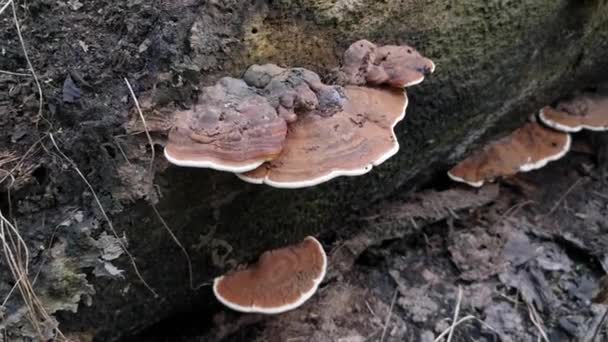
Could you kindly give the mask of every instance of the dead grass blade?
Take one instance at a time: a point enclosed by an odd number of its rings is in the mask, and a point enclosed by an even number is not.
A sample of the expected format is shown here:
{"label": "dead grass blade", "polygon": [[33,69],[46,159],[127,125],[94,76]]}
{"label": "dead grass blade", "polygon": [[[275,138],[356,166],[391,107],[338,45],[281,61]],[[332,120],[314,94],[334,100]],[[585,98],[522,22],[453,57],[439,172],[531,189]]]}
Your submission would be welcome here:
{"label": "dead grass blade", "polygon": [[[5,305],[15,289],[19,290],[22,299],[27,309],[28,320],[41,340],[48,340],[44,333],[45,331],[43,324],[48,323],[56,322],[48,313],[38,297],[29,278],[29,250],[26,243],[21,236],[17,227],[13,224],[0,212],[0,240],[5,260],[15,282],[15,286],[9,292],[2,305]],[[58,328],[53,327],[55,338],[65,341],[66,339]]]}
{"label": "dead grass blade", "polygon": [[394,307],[398,294],[398,288],[396,288],[393,295],[390,306],[384,325],[381,337],[379,341],[382,342],[384,341],[392,315]]}
{"label": "dead grass blade", "polygon": [[[39,97],[38,110],[38,118],[44,119],[51,128],[52,124],[42,115],[43,109],[43,94],[41,86],[39,80],[32,63],[29,57],[22,34],[20,25],[18,19],[17,14],[16,7],[13,0],[9,0],[5,7],[10,3],[12,10],[13,17],[14,23],[20,43],[22,50],[28,66],[30,72],[33,78],[37,88]],[[0,15],[5,8],[4,7],[0,11]]]}
{"label": "dead grass blade", "polygon": [[62,158],[68,162],[81,178],[89,189],[102,215],[111,231],[116,238],[122,249],[128,257],[137,276],[147,289],[156,297],[158,297],[158,295],[155,291],[145,280],[141,274],[133,256],[129,251],[115,229],[95,191],[91,184],[77,166],[75,162],[62,152],[55,140],[52,133],[48,133],[52,143],[56,150]]}
{"label": "dead grass blade", "polygon": [[[208,284],[206,283],[194,286],[194,280],[192,264],[190,256],[186,248],[177,237],[161,215],[155,205],[151,204],[152,207],[157,217],[174,242],[179,247],[186,259],[189,275],[189,281],[191,290],[196,290]],[[154,143],[149,131],[146,121],[136,96],[127,78],[123,78],[128,88],[136,107],[137,111],[142,122],[145,133],[151,148],[151,159],[149,165],[149,169],[150,175],[153,179],[155,155]],[[125,159],[128,161],[125,154]]]}
{"label": "dead grass blade", "polygon": [[462,287],[459,286],[459,288],[456,305],[452,322],[453,323],[436,338],[435,338],[434,342],[440,342],[447,334],[447,342],[451,342],[452,337],[455,330],[458,326],[470,320],[475,320],[479,322],[483,326],[497,334],[496,330],[491,326],[478,318],[472,315],[468,315],[458,320],[463,294]]}
{"label": "dead grass blade", "polygon": [[12,4],[13,0],[8,0],[5,4],[0,7],[0,15]]}

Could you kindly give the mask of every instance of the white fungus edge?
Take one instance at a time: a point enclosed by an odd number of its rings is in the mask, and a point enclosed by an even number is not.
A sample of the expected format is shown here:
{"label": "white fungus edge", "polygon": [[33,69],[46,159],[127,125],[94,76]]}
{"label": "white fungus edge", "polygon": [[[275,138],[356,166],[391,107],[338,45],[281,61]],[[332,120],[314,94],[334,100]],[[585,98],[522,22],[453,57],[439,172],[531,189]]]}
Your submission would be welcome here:
{"label": "white fungus edge", "polygon": [[208,160],[195,160],[179,159],[171,155],[165,147],[164,152],[165,158],[171,163],[178,166],[185,167],[208,168],[221,171],[234,172],[241,173],[250,171],[255,169],[264,163],[264,161],[258,161],[245,164],[238,166],[229,166],[225,164],[221,164]]}
{"label": "white fungus edge", "polygon": [[521,165],[518,169],[522,172],[526,172],[542,168],[550,162],[555,161],[560,159],[568,153],[570,149],[572,141],[572,138],[570,134],[566,133],[567,135],[567,141],[563,149],[554,155],[549,156],[534,163],[529,163]]}
{"label": "white fungus edge", "polygon": [[465,183],[473,187],[478,188],[482,186],[485,182],[484,180],[476,181],[478,182],[468,181],[463,178],[459,177],[458,177],[451,173],[451,171],[448,171],[447,173],[448,177],[454,181],[459,182]]}
{"label": "white fungus edge", "polygon": [[594,131],[608,131],[608,126],[593,126],[585,125],[569,126],[561,124],[555,121],[551,120],[546,117],[544,113],[544,109],[541,109],[538,115],[541,121],[546,125],[556,130],[564,132],[571,133],[579,132],[584,129]]}

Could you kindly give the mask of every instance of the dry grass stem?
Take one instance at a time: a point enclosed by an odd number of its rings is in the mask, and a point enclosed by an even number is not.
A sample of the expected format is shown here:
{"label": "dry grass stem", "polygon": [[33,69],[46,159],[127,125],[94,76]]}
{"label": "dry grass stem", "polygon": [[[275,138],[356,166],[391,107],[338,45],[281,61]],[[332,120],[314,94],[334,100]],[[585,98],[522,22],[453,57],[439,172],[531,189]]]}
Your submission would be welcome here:
{"label": "dry grass stem", "polygon": [[543,218],[549,216],[553,214],[572,191],[578,186],[582,183],[586,182],[588,178],[578,178],[568,189],[558,200],[550,210],[550,211],[543,215],[542,216]]}
{"label": "dry grass stem", "polygon": [[382,332],[382,333],[381,337],[379,341],[382,342],[384,341],[392,315],[394,307],[398,294],[398,288],[396,288],[393,295],[390,306],[389,311],[386,318]]}
{"label": "dry grass stem", "polygon": [[[16,287],[19,291],[22,299],[27,309],[28,319],[34,329],[41,340],[47,340],[43,332],[43,328],[42,324],[46,322],[53,322],[54,320],[48,313],[35,292],[29,278],[29,250],[25,242],[21,236],[17,227],[13,224],[0,212],[0,240],[7,265],[15,281],[15,285],[4,300],[2,305],[5,305]],[[62,340],[66,340],[59,328],[54,329],[55,338]]]}
{"label": "dry grass stem", "polygon": [[[23,38],[21,30],[17,16],[16,7],[13,0],[8,0],[12,8],[13,18],[15,26],[20,43],[22,49],[29,69],[35,82],[38,92],[39,96],[38,111],[38,117],[44,119],[51,126],[52,126],[50,122],[44,118],[42,114],[43,108],[43,94],[39,80],[32,63],[27,52]],[[0,15],[4,9],[4,6],[0,11]],[[7,3],[5,6],[9,5]]]}
{"label": "dry grass stem", "polygon": [[434,341],[435,342],[440,342],[445,336],[449,334],[452,329],[466,322],[471,320],[475,320],[481,324],[483,326],[496,334],[498,334],[496,330],[491,326],[478,318],[472,315],[468,315],[464,317],[457,321],[439,335]]}
{"label": "dry grass stem", "polygon": [[451,342],[453,336],[455,324],[458,320],[458,318],[460,310],[461,303],[462,301],[463,291],[461,286],[459,286],[458,290],[458,294],[457,298],[456,307],[454,312],[453,323],[450,329],[448,336],[447,342]]}
{"label": "dry grass stem", "polygon": [[5,4],[0,7],[0,15],[11,5],[13,0],[8,0]]}
{"label": "dry grass stem", "polygon": [[186,259],[188,269],[189,277],[190,288],[193,290],[197,290],[204,286],[208,284],[206,283],[200,284],[195,286],[194,283],[193,269],[191,259],[189,253],[177,237],[170,228],[159,212],[154,204],[151,205],[156,215],[163,226],[177,246],[179,247],[183,254]]}
{"label": "dry grass stem", "polygon": [[27,74],[15,72],[8,71],[4,70],[0,70],[0,74],[4,74],[13,76],[26,77],[31,77],[31,74]]}
{"label": "dry grass stem", "polygon": [[149,142],[151,150],[151,160],[149,166],[149,170],[152,174],[154,164],[155,156],[154,143],[152,138],[147,127],[147,124],[140,107],[139,102],[127,78],[123,78],[129,90],[139,115],[142,121],[144,127],[145,133]]}
{"label": "dry grass stem", "polygon": [[[14,178],[13,176],[16,171],[20,170],[21,166],[22,167],[25,160],[35,149],[42,141],[45,137],[43,137],[37,141],[26,151],[13,168],[8,171],[4,170],[7,174],[7,175],[1,178],[0,179],[0,184],[1,184],[8,178]],[[0,163],[0,168],[1,166],[9,162],[4,161]]]}
{"label": "dry grass stem", "polygon": [[[152,208],[162,225],[169,234],[172,239],[182,252],[186,259],[189,275],[189,285],[192,290],[196,290],[208,284],[206,283],[201,284],[194,286],[194,280],[192,264],[190,256],[187,250],[168,225],[154,204],[151,204]],[[146,121],[136,96],[127,78],[123,78],[128,88],[135,105],[140,118],[142,121],[143,127],[151,149],[151,159],[149,165],[150,176],[154,177],[154,166],[155,156],[154,143],[149,131]],[[122,154],[129,164],[130,163],[123,151]]]}
{"label": "dry grass stem", "polygon": [[106,221],[111,231],[116,238],[121,248],[129,258],[133,268],[137,276],[147,289],[156,297],[158,297],[158,295],[155,291],[145,280],[141,274],[138,268],[134,258],[127,248],[115,229],[112,223],[96,193],[94,189],[90,183],[83,174],[77,166],[73,160],[63,153],[57,144],[51,132],[49,136],[53,145],[61,157],[68,162],[81,178],[86,185],[89,189],[102,215]]}
{"label": "dry grass stem", "polygon": [[534,326],[536,327],[539,332],[540,336],[546,342],[550,342],[550,341],[543,327],[542,321],[540,317],[536,311],[533,305],[527,303],[528,310],[529,314],[529,317]]}
{"label": "dry grass stem", "polygon": [[483,326],[495,333],[497,333],[495,329],[491,326],[478,318],[472,315],[468,315],[458,320],[458,318],[460,311],[462,300],[463,295],[463,291],[461,286],[459,286],[457,300],[453,318],[451,326],[445,330],[436,338],[435,338],[434,342],[440,342],[447,334],[447,342],[451,341],[455,330],[458,326],[470,320],[475,320],[479,322]]}

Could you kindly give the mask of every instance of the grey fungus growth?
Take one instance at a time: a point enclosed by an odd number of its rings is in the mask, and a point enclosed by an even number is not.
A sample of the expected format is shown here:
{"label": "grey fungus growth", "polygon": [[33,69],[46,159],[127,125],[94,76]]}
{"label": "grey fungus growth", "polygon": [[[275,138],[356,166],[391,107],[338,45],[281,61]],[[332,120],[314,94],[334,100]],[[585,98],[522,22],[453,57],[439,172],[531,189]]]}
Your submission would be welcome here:
{"label": "grey fungus growth", "polygon": [[290,125],[283,151],[277,158],[266,163],[255,170],[237,175],[243,180],[251,183],[268,185],[280,188],[297,188],[313,186],[340,176],[357,176],[367,173],[375,166],[379,165],[397,153],[399,146],[394,130],[395,125],[404,118],[407,105],[407,97],[404,91],[395,89],[386,89],[349,86],[344,88],[345,98],[342,109],[329,117],[318,111],[313,111],[300,116],[296,122]]}
{"label": "grey fungus growth", "polygon": [[244,269],[234,271],[215,279],[213,285],[213,291],[217,299],[226,306],[236,311],[253,313],[276,314],[297,308],[313,296],[326,273],[327,265],[327,257],[320,242],[310,235],[298,244],[264,252],[255,264],[251,265]]}
{"label": "grey fungus growth", "polygon": [[340,83],[355,85],[386,86],[401,88],[412,86],[421,83],[426,76],[434,72],[435,68],[433,61],[423,56],[412,47],[405,45],[394,45],[378,46],[366,40],[360,40],[351,45],[344,54],[342,66],[338,72],[338,79]]}
{"label": "grey fungus growth", "polygon": [[578,132],[582,130],[603,131],[608,131],[608,96],[602,96],[595,94],[583,94],[566,101],[561,101],[555,108],[547,106],[542,109],[539,114],[539,119],[546,125],[554,129],[565,132]]}
{"label": "grey fungus growth", "polygon": [[220,80],[216,85],[204,88],[198,104],[194,109],[177,113],[164,151],[166,159],[179,166],[210,168],[230,172],[245,172],[256,168],[266,161],[275,158],[283,148],[287,127],[285,120],[280,118],[267,99],[259,95],[242,80],[227,77]]}
{"label": "grey fungus growth", "polygon": [[324,110],[326,115],[330,115],[341,107],[343,98],[341,87],[324,84],[316,73],[304,68],[295,68],[285,69],[272,64],[252,65],[243,76],[244,81],[251,86],[260,89],[260,94],[266,98],[288,124],[296,121],[299,113],[304,113],[315,110]]}
{"label": "grey fungus growth", "polygon": [[481,187],[486,181],[493,181],[497,178],[514,175],[519,172],[525,172],[541,168],[549,162],[560,159],[569,151],[571,144],[571,136],[567,133],[554,130],[535,122],[529,122],[507,136],[488,144],[481,150],[476,152],[458,164],[447,173],[453,181],[462,182],[474,187]]}

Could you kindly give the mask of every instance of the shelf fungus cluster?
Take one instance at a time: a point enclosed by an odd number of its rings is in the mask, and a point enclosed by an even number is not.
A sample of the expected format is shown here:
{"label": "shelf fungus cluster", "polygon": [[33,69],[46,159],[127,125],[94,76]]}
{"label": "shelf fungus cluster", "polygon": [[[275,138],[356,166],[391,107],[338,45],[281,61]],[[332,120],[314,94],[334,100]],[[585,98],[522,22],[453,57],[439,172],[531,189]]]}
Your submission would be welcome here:
{"label": "shelf fungus cluster", "polygon": [[480,150],[474,153],[449,171],[448,175],[452,180],[465,183],[474,187],[481,187],[485,182],[492,181],[500,177],[504,177],[541,168],[549,162],[562,158],[569,150],[571,145],[571,133],[583,130],[608,131],[608,97],[592,94],[583,94],[568,100],[559,102],[555,107],[547,106],[540,110],[537,121],[527,123],[507,136],[490,143]]}
{"label": "shelf fungus cluster", "polygon": [[277,314],[297,308],[313,296],[325,275],[327,267],[327,258],[322,246],[314,237],[307,237],[300,243],[274,250],[267,251],[262,254],[256,263],[243,269],[234,271],[215,279],[213,285],[213,291],[217,299],[226,306],[236,311],[252,313]]}
{"label": "shelf fungus cluster", "polygon": [[312,186],[340,176],[352,176],[365,174],[394,155],[400,147],[394,132],[395,125],[404,118],[408,100],[404,88],[421,82],[435,67],[432,61],[423,57],[410,46],[377,46],[367,41],[360,41],[353,44],[345,53],[343,66],[337,71],[338,85],[324,84],[318,75],[304,68],[284,68],[271,64],[250,66],[241,79],[225,77],[213,86],[203,88],[201,97],[193,109],[176,113],[165,150],[167,161],[180,166],[209,168],[236,173],[243,181],[283,188],[296,188]]}

